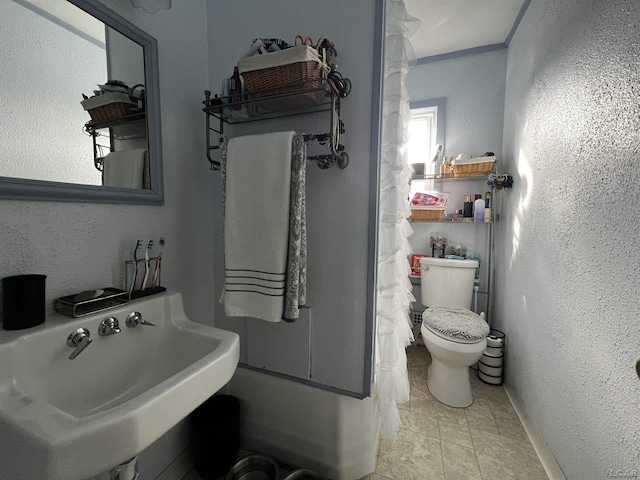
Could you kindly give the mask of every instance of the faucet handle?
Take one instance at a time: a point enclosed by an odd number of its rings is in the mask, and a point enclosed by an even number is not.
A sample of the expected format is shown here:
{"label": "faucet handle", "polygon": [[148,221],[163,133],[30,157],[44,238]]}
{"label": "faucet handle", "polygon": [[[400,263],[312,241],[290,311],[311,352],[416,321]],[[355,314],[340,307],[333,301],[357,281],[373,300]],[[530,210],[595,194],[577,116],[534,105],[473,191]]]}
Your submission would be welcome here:
{"label": "faucet handle", "polygon": [[126,321],[126,325],[131,328],[135,327],[139,325],[152,326],[156,325],[143,319],[140,312],[132,312],[127,316]]}
{"label": "faucet handle", "polygon": [[99,335],[104,336],[120,333],[121,331],[117,318],[113,317],[109,317],[101,322],[99,326],[98,331]]}
{"label": "faucet handle", "polygon": [[72,360],[76,358],[92,341],[89,330],[85,328],[78,328],[70,333],[67,339],[67,345],[74,348],[74,350],[68,358]]}

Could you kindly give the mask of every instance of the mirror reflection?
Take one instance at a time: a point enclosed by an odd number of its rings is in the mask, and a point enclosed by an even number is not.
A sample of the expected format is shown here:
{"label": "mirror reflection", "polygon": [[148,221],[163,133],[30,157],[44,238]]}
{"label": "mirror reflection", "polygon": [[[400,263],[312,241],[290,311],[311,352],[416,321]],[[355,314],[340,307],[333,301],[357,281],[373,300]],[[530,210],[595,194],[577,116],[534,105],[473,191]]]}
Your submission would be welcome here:
{"label": "mirror reflection", "polygon": [[0,43],[0,81],[2,85],[0,98],[0,176],[5,177],[76,184],[130,188],[150,188],[145,93],[144,50],[142,46],[70,3],[41,0],[0,0],[0,29],[3,39]]}

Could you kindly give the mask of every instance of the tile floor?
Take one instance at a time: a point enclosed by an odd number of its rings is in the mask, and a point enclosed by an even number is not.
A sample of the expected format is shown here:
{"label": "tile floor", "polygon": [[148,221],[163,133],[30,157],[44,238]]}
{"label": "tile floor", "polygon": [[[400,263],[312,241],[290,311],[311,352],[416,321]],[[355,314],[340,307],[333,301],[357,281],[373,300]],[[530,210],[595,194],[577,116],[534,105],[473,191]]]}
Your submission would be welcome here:
{"label": "tile floor", "polygon": [[472,372],[471,378],[474,403],[469,407],[462,409],[449,407],[437,401],[429,392],[426,385],[427,367],[431,360],[428,352],[424,346],[411,346],[406,349],[411,387],[411,401],[399,406],[403,426],[395,443],[381,441],[376,472],[368,476],[368,480],[511,480],[548,480],[547,476],[503,388],[485,384]]}
{"label": "tile floor", "polygon": [[[406,349],[411,387],[411,401],[399,406],[403,426],[395,443],[381,440],[376,471],[365,479],[367,480],[549,480],[502,386],[493,386],[482,383],[472,371],[471,379],[474,402],[470,407],[462,409],[449,407],[439,402],[429,393],[426,383],[430,355],[424,346],[411,346]],[[193,468],[182,480],[201,480]]]}

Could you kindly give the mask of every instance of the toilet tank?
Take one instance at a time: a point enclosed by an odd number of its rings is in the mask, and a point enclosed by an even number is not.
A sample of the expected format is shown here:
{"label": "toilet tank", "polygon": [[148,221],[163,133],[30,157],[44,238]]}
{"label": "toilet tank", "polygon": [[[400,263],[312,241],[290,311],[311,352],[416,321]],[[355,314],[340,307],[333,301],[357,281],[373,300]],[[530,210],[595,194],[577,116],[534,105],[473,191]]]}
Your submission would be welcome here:
{"label": "toilet tank", "polygon": [[440,306],[471,309],[475,273],[475,269],[480,265],[474,260],[461,260],[424,257],[420,259],[421,273],[421,303],[427,307]]}

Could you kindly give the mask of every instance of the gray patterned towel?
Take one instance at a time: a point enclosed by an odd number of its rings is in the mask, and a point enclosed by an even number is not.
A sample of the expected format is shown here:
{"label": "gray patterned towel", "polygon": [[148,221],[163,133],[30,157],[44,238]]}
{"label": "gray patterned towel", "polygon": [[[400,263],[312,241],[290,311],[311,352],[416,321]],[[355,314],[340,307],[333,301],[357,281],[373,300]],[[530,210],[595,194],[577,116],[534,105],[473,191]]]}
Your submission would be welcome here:
{"label": "gray patterned towel", "polygon": [[292,153],[291,176],[290,211],[289,245],[287,263],[284,320],[290,322],[295,321],[299,316],[299,308],[306,304],[306,279],[307,257],[306,228],[306,172],[307,150],[303,135],[296,135],[293,140]]}

